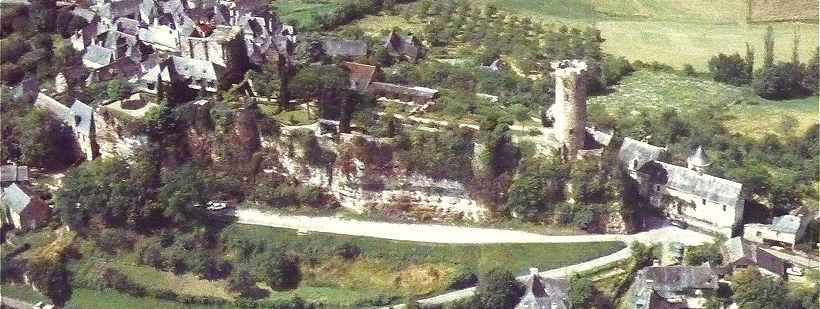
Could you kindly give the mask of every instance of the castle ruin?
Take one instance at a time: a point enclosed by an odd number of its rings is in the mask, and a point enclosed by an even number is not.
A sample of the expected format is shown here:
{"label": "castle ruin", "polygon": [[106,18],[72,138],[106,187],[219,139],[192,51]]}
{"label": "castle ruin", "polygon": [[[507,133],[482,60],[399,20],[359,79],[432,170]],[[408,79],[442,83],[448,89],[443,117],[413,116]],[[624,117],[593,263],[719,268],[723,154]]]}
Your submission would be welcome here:
{"label": "castle ruin", "polygon": [[586,106],[587,84],[587,64],[580,60],[564,60],[550,63],[554,71],[552,75],[555,80],[555,102],[548,110],[547,115],[553,120],[554,135],[561,146],[562,155],[569,160],[574,160],[577,156],[578,152],[583,149],[586,135]]}

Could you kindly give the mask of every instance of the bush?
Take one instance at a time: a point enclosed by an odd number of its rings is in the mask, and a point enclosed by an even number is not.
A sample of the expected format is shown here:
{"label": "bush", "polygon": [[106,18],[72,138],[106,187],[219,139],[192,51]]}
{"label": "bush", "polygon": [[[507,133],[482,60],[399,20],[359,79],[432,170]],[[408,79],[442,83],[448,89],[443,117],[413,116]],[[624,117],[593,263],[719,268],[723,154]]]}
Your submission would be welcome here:
{"label": "bush", "polygon": [[489,309],[513,309],[525,292],[522,284],[516,280],[514,276],[510,272],[497,269],[494,269],[480,276],[479,284],[476,292],[478,297],[478,301],[480,308]]}
{"label": "bush", "polygon": [[607,56],[603,65],[602,75],[606,85],[613,85],[617,83],[624,77],[634,72],[634,69],[627,59],[623,57]]}
{"label": "bush", "polygon": [[352,260],[358,257],[361,253],[361,249],[356,245],[352,243],[348,242],[338,246],[335,250],[335,255],[339,256],[347,260]]}
{"label": "bush", "polygon": [[227,285],[229,290],[240,294],[240,296],[245,297],[251,294],[256,287],[254,277],[247,271],[243,270],[241,271],[236,271],[232,272],[228,279]]}
{"label": "bush", "polygon": [[273,290],[288,290],[295,289],[301,280],[302,276],[300,268],[298,256],[286,254],[280,254],[277,256],[269,256],[263,264],[262,267],[266,276],[266,282]]}
{"label": "bush", "polygon": [[800,84],[799,76],[794,76],[794,64],[781,62],[764,70],[760,78],[755,81],[753,86],[756,94],[766,99],[779,100],[802,94],[803,90]]}
{"label": "bush", "polygon": [[112,288],[132,296],[141,297],[146,295],[146,288],[130,280],[127,276],[116,270],[111,268],[105,268],[102,273],[101,278],[105,287]]}
{"label": "bush", "polygon": [[128,236],[126,231],[122,229],[116,228],[112,228],[110,229],[104,229],[96,240],[97,247],[106,252],[110,254],[114,254],[117,249],[131,249],[132,243]]}
{"label": "bush", "polygon": [[709,59],[708,66],[709,70],[712,75],[714,80],[720,82],[738,86],[750,83],[751,77],[747,73],[745,60],[737,53],[730,55],[726,55],[722,53]]}

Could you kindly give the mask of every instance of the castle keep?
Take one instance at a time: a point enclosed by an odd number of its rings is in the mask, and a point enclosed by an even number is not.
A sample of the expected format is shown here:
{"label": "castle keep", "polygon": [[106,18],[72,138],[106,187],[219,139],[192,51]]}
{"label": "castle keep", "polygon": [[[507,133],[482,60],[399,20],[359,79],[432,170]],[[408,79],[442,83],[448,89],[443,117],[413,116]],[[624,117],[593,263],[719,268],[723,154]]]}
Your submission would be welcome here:
{"label": "castle keep", "polygon": [[551,67],[555,70],[552,74],[555,80],[555,101],[547,113],[552,116],[555,137],[562,146],[562,152],[567,159],[573,160],[584,146],[584,142],[586,134],[586,97],[587,87],[586,82],[587,64],[579,60],[564,60],[566,61],[552,62]]}

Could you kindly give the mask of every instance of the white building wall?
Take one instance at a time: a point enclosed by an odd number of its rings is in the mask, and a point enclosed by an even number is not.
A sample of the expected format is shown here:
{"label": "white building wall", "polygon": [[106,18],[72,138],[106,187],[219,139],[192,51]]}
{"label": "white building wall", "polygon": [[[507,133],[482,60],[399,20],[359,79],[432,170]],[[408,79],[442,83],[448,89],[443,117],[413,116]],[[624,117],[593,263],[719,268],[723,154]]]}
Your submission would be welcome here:
{"label": "white building wall", "polygon": [[[706,228],[731,237],[731,233],[734,227],[741,222],[743,211],[742,198],[738,205],[725,205],[688,193],[679,191],[674,188],[661,185],[651,184],[647,190],[651,190],[651,200],[656,207],[666,207],[666,213],[672,217],[676,217],[697,227]],[[671,196],[685,202],[675,201],[668,205],[662,205],[663,196]],[[702,222],[691,221],[686,218],[692,218]],[[698,224],[703,222],[707,225]]]}
{"label": "white building wall", "polygon": [[784,233],[772,230],[771,231],[770,225],[764,224],[748,224],[744,226],[744,231],[743,238],[753,242],[762,243],[767,240],[781,242],[794,245],[796,240],[796,235],[791,233]]}

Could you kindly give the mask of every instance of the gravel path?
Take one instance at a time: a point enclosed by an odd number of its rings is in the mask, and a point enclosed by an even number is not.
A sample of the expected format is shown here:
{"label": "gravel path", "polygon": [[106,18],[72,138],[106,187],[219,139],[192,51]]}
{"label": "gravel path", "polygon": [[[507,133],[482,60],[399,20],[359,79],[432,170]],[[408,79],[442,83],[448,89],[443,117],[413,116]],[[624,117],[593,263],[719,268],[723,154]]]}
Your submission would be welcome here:
{"label": "gravel path", "polygon": [[239,209],[235,213],[239,223],[339,234],[399,240],[435,243],[470,244],[495,243],[567,243],[590,242],[617,241],[630,242],[635,240],[645,243],[649,243],[674,239],[690,245],[696,245],[712,239],[708,236],[692,231],[670,226],[630,235],[614,234],[599,234],[564,236],[552,236],[520,231],[500,229],[426,224],[395,223],[354,220],[331,217],[314,217],[272,214],[252,209]]}

